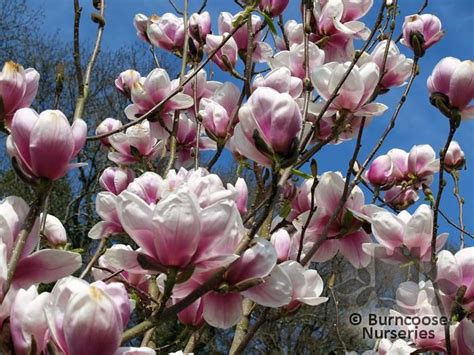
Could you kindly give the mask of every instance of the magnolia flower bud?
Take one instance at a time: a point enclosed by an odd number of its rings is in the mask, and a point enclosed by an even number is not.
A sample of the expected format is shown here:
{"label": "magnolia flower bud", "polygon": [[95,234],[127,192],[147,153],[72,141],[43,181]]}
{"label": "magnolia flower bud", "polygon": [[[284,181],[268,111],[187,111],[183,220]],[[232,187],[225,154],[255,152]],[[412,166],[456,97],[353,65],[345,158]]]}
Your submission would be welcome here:
{"label": "magnolia flower bud", "polygon": [[445,165],[445,169],[449,171],[456,170],[460,170],[465,164],[465,155],[460,146],[458,142],[454,141],[453,140],[450,144],[446,153],[444,161]]}
{"label": "magnolia flower bud", "polygon": [[[107,118],[99,124],[96,129],[96,134],[99,135],[105,134],[115,130],[119,128],[123,125],[122,124],[119,120],[112,118]],[[101,138],[100,142],[105,146],[109,148],[110,144],[109,137],[104,137],[106,138]]]}
{"label": "magnolia flower bud", "polygon": [[128,168],[108,167],[103,172],[99,180],[100,185],[106,190],[116,195],[120,194],[124,190],[127,188],[130,183],[134,180],[135,176],[134,171]]}
{"label": "magnolia flower bud", "polygon": [[140,73],[134,70],[129,69],[129,70],[124,71],[119,75],[115,81],[115,85],[118,91],[119,91],[126,97],[130,99],[131,95],[131,90],[133,87],[135,83],[139,81],[141,77]]}
{"label": "magnolia flower bud", "polygon": [[[14,114],[17,110],[30,106],[36,95],[38,88],[40,75],[35,69],[29,68],[24,70],[22,66],[12,61],[8,61],[4,65],[3,69],[0,73],[0,96],[3,102],[3,115],[5,116],[6,122],[0,122],[0,125],[4,124],[9,127]],[[2,113],[0,113],[0,120],[2,116]]]}
{"label": "magnolia flower bud", "polygon": [[137,36],[146,42],[150,43],[147,33],[147,24],[149,20],[149,19],[146,15],[139,13],[134,16],[134,21],[133,19],[134,26],[137,31]]}
{"label": "magnolia flower bud", "polygon": [[365,176],[366,178],[372,185],[381,187],[391,182],[391,178],[393,167],[392,159],[387,155],[383,155],[376,158],[372,163]]}
{"label": "magnolia flower bud", "polygon": [[471,79],[474,77],[474,62],[470,60],[460,61],[459,59],[451,57],[445,57],[435,67],[427,82],[428,89],[431,95],[430,99],[431,103],[435,106],[444,114],[450,118],[455,118],[452,114],[456,114],[453,109],[458,111],[462,119],[474,118],[474,105],[469,106],[470,102],[474,99],[474,80]]}
{"label": "magnolia flower bud", "polygon": [[[238,57],[238,50],[237,45],[234,38],[230,38],[215,54],[211,59],[220,68],[225,71],[232,71],[236,64]],[[221,36],[215,35],[210,35],[206,36],[206,43],[204,47],[204,51],[209,55],[217,48],[218,48],[223,40],[229,33],[225,33]]]}
{"label": "magnolia flower bud", "polygon": [[415,14],[410,16],[405,17],[405,21],[403,25],[403,38],[400,42],[414,51],[416,57],[422,57],[424,54],[426,49],[439,42],[444,35],[442,28],[441,22],[438,17],[431,14],[425,14],[419,15]]}
{"label": "magnolia flower bud", "polygon": [[192,14],[189,19],[189,33],[194,39],[200,43],[204,43],[207,35],[211,33],[211,18],[209,12],[205,11],[200,14],[196,13]]}
{"label": "magnolia flower bud", "polygon": [[39,178],[46,178],[52,180],[57,180],[64,176],[70,169],[78,166],[70,164],[70,161],[75,158],[85,143],[87,131],[86,123],[81,119],[76,119],[71,126],[62,112],[58,110],[47,110],[38,115],[34,110],[27,108],[18,110],[12,120],[11,134],[8,138],[7,146],[10,155],[14,157],[18,160],[20,167],[26,175]]}
{"label": "magnolia flower bud", "polygon": [[[51,246],[59,246],[67,244],[67,236],[66,231],[60,220],[54,216],[48,214],[46,218],[45,226],[44,231],[44,235]],[[42,216],[40,216],[40,220],[42,220]]]}

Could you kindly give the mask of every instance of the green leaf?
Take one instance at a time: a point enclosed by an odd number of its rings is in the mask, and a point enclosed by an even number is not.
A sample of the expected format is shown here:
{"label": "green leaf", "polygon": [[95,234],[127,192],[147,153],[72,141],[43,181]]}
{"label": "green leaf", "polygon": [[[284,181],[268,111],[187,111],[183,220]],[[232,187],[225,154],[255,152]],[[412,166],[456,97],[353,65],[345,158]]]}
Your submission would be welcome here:
{"label": "green leaf", "polygon": [[263,16],[266,23],[269,27],[269,28],[274,35],[278,34],[275,26],[273,22],[273,19],[267,14],[263,12],[261,12],[259,13]]}
{"label": "green leaf", "polygon": [[291,170],[292,174],[299,176],[305,179],[311,179],[314,177],[301,171],[296,169],[293,169]]}

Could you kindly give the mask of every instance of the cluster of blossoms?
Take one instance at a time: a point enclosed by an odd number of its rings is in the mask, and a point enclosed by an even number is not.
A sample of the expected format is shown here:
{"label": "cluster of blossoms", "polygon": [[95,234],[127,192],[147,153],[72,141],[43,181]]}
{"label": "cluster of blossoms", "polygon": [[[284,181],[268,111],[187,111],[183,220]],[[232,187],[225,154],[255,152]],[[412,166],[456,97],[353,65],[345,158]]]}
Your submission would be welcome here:
{"label": "cluster of blossoms", "polygon": [[[354,41],[368,39],[372,32],[360,19],[372,8],[373,0],[322,0],[303,5],[304,24],[291,19],[282,26],[282,37],[275,38],[277,52],[265,41],[266,26],[286,9],[289,0],[260,0],[236,14],[220,12],[216,35],[212,31],[210,12],[193,13],[188,20],[167,12],[161,16],[137,14],[133,20],[139,39],[186,60],[180,77],[172,80],[164,68],[156,68],[144,76],[132,68],[119,73],[114,86],[130,102],[123,112],[128,122],[106,117],[95,130],[109,161],[115,164],[102,171],[98,183],[104,189],[95,196],[96,213],[101,219],[87,232],[90,239],[113,242],[79,278],[70,275],[82,268],[81,254],[68,250],[66,231],[59,219],[11,195],[0,203],[0,326],[9,326],[17,354],[42,353],[51,345],[64,354],[155,354],[154,349],[120,347],[135,308],[153,299],[152,290],[158,290],[160,301],[151,306],[151,318],[173,309],[182,325],[198,328],[205,324],[226,330],[245,319],[244,299],[263,307],[278,308],[290,315],[303,305],[318,306],[326,301],[323,278],[309,266],[342,256],[356,269],[367,267],[374,258],[399,266],[408,262],[423,266],[431,262],[433,282],[403,282],[397,290],[397,309],[391,311],[401,317],[443,315],[435,299],[439,298],[444,310],[458,310],[453,315],[451,347],[454,354],[474,353],[472,320],[474,309],[474,248],[464,248],[454,254],[443,249],[449,234],[437,232],[435,208],[421,203],[412,214],[407,210],[418,201],[420,191],[433,200],[430,187],[436,173],[450,172],[453,176],[465,165],[465,154],[454,140],[438,159],[431,145],[416,145],[408,152],[397,148],[375,158],[365,172],[354,172],[383,202],[382,206],[366,203],[363,189],[336,171],[316,172],[297,187],[284,180],[305,162],[304,154],[318,145],[337,144],[354,138],[374,117],[384,115],[388,108],[378,97],[415,79],[418,59],[445,35],[438,17],[429,14],[406,16],[401,43],[411,50],[412,59],[402,53],[394,40],[381,39],[365,53],[356,52]],[[88,127],[80,116],[71,123],[60,110],[48,110],[38,113],[30,107],[38,89],[39,73],[8,61],[0,74],[0,127],[8,133],[6,147],[18,176],[42,192],[72,169],[86,164],[73,162],[85,145]],[[431,103],[449,118],[453,130],[463,120],[474,117],[474,62],[447,57],[436,66],[427,83]],[[253,165],[260,191],[252,202],[251,186],[241,177],[227,184],[208,168],[199,167],[199,151],[216,150],[217,159],[225,147],[243,168]],[[423,351],[446,351],[445,328],[438,324],[428,342],[415,336],[407,341],[383,339],[378,346],[379,355]],[[221,70],[245,81],[243,89],[233,83],[210,80],[200,64],[205,56]],[[267,187],[270,195],[281,191],[288,210],[278,211],[280,199],[265,198]],[[39,284],[56,282],[51,292],[41,292]],[[168,162],[166,170],[157,174],[156,162]],[[255,65],[266,67],[265,72],[254,74]],[[242,64],[251,66],[241,76],[238,71]],[[91,271],[94,283],[82,279]],[[259,204],[268,208],[262,219]]]}

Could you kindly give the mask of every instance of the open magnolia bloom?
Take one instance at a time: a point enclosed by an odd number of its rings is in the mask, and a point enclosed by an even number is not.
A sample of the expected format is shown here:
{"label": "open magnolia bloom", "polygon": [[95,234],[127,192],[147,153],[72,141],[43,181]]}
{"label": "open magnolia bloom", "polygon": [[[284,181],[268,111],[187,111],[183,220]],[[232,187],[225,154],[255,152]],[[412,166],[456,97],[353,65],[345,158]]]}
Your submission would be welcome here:
{"label": "open magnolia bloom", "polygon": [[[376,212],[370,217],[370,221],[373,235],[378,243],[367,243],[363,244],[363,249],[367,254],[390,263],[404,263],[412,260],[429,261],[431,257],[431,243],[433,227],[433,212],[428,205],[423,204],[419,206],[412,216],[407,211],[403,211],[396,215],[387,211],[380,211]],[[446,242],[448,235],[446,232],[438,236],[436,242],[436,250],[439,251]]]}
{"label": "open magnolia bloom", "polygon": [[[469,247],[458,251],[454,256],[450,251],[446,250],[439,252],[437,259],[437,281],[440,289],[451,301],[460,303],[465,309],[468,314],[474,312],[474,247]],[[466,290],[462,299],[456,301],[457,295],[461,287],[465,287]]]}
{"label": "open magnolia bloom", "polygon": [[35,98],[38,88],[40,75],[35,69],[31,68],[25,69],[20,65],[12,61],[7,61],[4,65],[2,70],[0,73],[0,96],[3,102],[3,106],[6,122],[4,122],[5,126],[9,127],[14,114],[18,109],[29,107]]}
{"label": "open magnolia bloom", "polygon": [[[313,257],[314,261],[323,262],[331,259],[339,252],[356,268],[368,266],[371,258],[363,252],[362,245],[370,241],[369,236],[362,227],[362,222],[358,219],[354,218],[353,214],[358,213],[365,215],[368,206],[364,205],[364,195],[362,190],[356,186],[352,191],[345,204],[328,230],[327,237]],[[322,234],[329,220],[335,211],[343,192],[345,182],[340,172],[327,172],[320,176],[314,195],[314,201],[317,208],[310,221],[304,237],[303,246],[303,255],[316,243],[323,238]],[[292,243],[299,245],[303,227],[309,215],[309,207],[307,211],[301,214],[293,221],[297,231],[293,238]],[[292,253],[298,253],[297,248],[292,248]],[[309,188],[308,192],[311,199],[311,192]],[[304,196],[300,199],[305,201]]]}
{"label": "open magnolia bloom", "polygon": [[[82,262],[80,254],[63,250],[51,249],[43,249],[35,251],[40,239],[39,233],[40,221],[38,218],[27,239],[12,281],[12,286],[9,292],[13,294],[20,288],[27,288],[32,285],[40,283],[49,283],[71,274],[81,266]],[[11,257],[19,236],[20,231],[30,209],[26,202],[21,198],[14,196],[10,196],[0,202],[0,252],[2,257],[2,261],[5,265],[0,267],[0,295],[3,295],[3,283],[6,279],[6,266]],[[4,276],[1,275],[5,272]]]}

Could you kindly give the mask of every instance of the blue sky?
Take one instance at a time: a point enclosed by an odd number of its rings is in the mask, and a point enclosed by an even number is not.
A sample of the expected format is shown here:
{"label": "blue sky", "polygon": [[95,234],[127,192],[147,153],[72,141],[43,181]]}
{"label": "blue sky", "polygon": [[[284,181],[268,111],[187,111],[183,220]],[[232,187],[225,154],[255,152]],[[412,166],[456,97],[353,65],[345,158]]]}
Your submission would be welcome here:
{"label": "blue sky", "polygon": [[[420,62],[421,72],[416,81],[411,94],[402,110],[396,127],[381,149],[380,155],[392,148],[397,147],[408,151],[414,144],[430,144],[438,152],[444,144],[449,127],[448,121],[433,107],[429,104],[426,80],[436,63],[445,56],[453,56],[462,60],[474,58],[474,0],[443,1],[439,0],[431,0],[425,12],[436,14],[442,21],[446,34],[442,41],[429,49]],[[106,9],[106,25],[103,46],[113,49],[139,41],[136,37],[132,21],[135,14],[140,12],[149,15],[155,13],[160,14],[174,10],[166,0],[109,0]],[[44,26],[37,30],[49,33],[58,33],[66,41],[73,39],[73,1],[29,0],[30,6],[44,8]],[[399,88],[384,96],[379,100],[391,107],[384,115],[374,119],[366,131],[365,140],[360,157],[364,158],[385,128],[403,88]],[[342,145],[328,147],[320,155],[318,160],[320,171],[333,170],[346,170],[348,158],[353,151],[353,141]],[[461,171],[461,193],[465,199],[465,218],[466,230],[474,232],[474,176],[471,171]],[[462,147],[467,156],[468,168],[474,156],[474,120],[462,124],[455,137]],[[83,42],[91,45],[95,35],[96,27],[90,20],[90,14],[93,10],[91,0],[81,1],[83,8],[81,34]],[[216,22],[219,11],[237,12],[238,8],[232,0],[208,0],[207,8],[213,18],[213,29],[217,33]],[[448,175],[448,185],[445,190],[443,209],[453,220],[457,219],[457,206],[453,197],[451,180]],[[400,32],[404,16],[416,12],[423,1],[401,0],[401,15],[398,19],[396,33]],[[291,0],[284,20],[292,18],[301,22],[299,7],[300,1]],[[377,1],[370,14],[363,19],[368,27],[372,27],[379,2]],[[453,241],[457,240],[458,232],[442,222],[440,232],[449,231]],[[191,0],[191,12],[199,7],[201,1]],[[229,77],[216,71],[216,80],[229,80]],[[410,51],[400,46],[405,54],[410,55]],[[117,68],[117,74],[121,71],[129,68]],[[182,4],[182,0],[176,0],[178,7]],[[356,47],[361,45],[360,41]]]}

